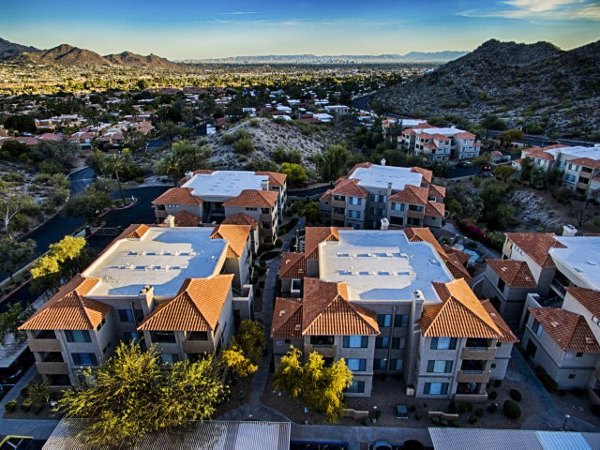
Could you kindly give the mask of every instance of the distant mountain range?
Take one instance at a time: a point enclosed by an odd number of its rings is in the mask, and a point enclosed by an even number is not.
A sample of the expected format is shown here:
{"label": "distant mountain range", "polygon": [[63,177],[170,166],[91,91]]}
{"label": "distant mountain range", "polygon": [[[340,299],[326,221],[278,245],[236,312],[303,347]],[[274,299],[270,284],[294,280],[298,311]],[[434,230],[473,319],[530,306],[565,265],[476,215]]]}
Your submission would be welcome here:
{"label": "distant mountain range", "polygon": [[34,52],[39,50],[34,47],[13,43],[4,39],[0,38],[0,59],[4,59],[12,57],[24,52]]}
{"label": "distant mountain range", "polygon": [[412,52],[405,54],[355,55],[320,55],[308,54],[286,55],[266,55],[244,56],[195,60],[186,60],[185,63],[208,64],[346,64],[391,63],[422,62],[445,62],[453,60],[465,55],[467,51],[442,51],[438,52]]}
{"label": "distant mountain range", "polygon": [[0,60],[5,60],[10,62],[40,64],[57,64],[69,66],[115,66],[161,68],[176,68],[178,65],[164,58],[152,54],[145,56],[126,51],[118,54],[111,54],[103,56],[90,50],[78,48],[67,44],[63,44],[48,50],[42,50],[13,43],[0,38]]}
{"label": "distant mountain range", "polygon": [[513,42],[501,42],[493,39],[484,43],[472,52],[409,82],[390,87],[379,92],[374,100],[383,104],[389,111],[411,116],[436,117],[452,114],[471,119],[478,119],[491,112],[508,120],[509,125],[516,126],[536,123],[548,133],[558,132],[564,135],[581,136],[591,132],[600,135],[600,82],[600,40],[569,51],[564,51],[550,43],[521,44]]}

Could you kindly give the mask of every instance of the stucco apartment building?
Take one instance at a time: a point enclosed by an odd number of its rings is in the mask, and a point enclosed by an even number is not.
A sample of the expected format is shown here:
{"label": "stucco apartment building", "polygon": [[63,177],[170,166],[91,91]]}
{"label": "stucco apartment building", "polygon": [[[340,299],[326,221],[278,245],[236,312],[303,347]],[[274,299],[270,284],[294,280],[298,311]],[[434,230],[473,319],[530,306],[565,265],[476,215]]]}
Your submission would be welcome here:
{"label": "stucco apartment building", "polygon": [[221,225],[214,228],[178,228],[131,225],[87,268],[65,285],[45,304],[19,328],[27,332],[28,344],[35,358],[37,370],[52,390],[82,383],[84,369],[101,363],[111,356],[120,341],[140,341],[145,348],[156,343],[162,362],[167,363],[189,358],[194,359],[206,352],[214,352],[228,344],[236,325],[240,320],[252,318],[252,285],[247,284],[251,257],[249,226]]}
{"label": "stucco apartment building", "polygon": [[[245,223],[258,228],[259,244],[265,243],[272,244],[277,238],[277,229],[282,219],[286,201],[286,175],[274,172],[223,171],[199,170],[189,173],[182,181],[178,187],[171,188],[153,201],[157,221],[161,223],[169,216],[173,216],[176,222],[184,222],[188,224],[196,219],[200,223],[221,223],[225,221],[232,223]],[[249,223],[254,221],[256,225]]]}
{"label": "stucco apartment building", "polygon": [[433,175],[431,171],[417,167],[409,168],[386,166],[384,159],[379,166],[368,162],[355,165],[346,176],[337,180],[334,187],[326,191],[319,200],[322,219],[334,226],[361,229],[379,229],[384,218],[391,228],[402,228],[406,226],[421,227],[442,227],[445,216],[444,200],[446,193],[445,187],[432,184]]}
{"label": "stucco apartment building", "polygon": [[476,135],[467,131],[453,127],[439,128],[425,123],[403,130],[402,134],[398,136],[398,143],[401,148],[413,154],[424,157],[430,161],[447,161],[451,159],[461,160],[472,159],[478,157],[481,149],[481,142],[476,140]]}
{"label": "stucco apartment building", "polygon": [[544,147],[534,147],[522,150],[521,159],[513,161],[513,167],[521,169],[523,161],[528,158],[533,166],[548,171],[552,169],[556,169],[562,172],[562,186],[572,190],[579,194],[597,198],[600,194],[600,143],[592,147],[574,146],[568,146],[561,144],[557,144]]}
{"label": "stucco apartment building", "polygon": [[[531,294],[535,294],[539,303],[545,305],[560,304],[568,287],[580,287],[592,289],[600,289],[600,236],[557,236],[552,233],[506,233],[506,239],[503,246],[502,259],[496,260],[488,260],[482,288],[484,296],[490,299],[506,321],[511,324],[517,324],[521,320],[527,298]],[[572,232],[577,230],[566,228]]]}
{"label": "stucco apartment building", "polygon": [[428,228],[397,230],[357,230],[332,227],[306,228],[304,254],[283,254],[280,273],[283,297],[276,299],[271,333],[275,365],[292,345],[307,353],[315,349],[331,362],[343,357],[355,376],[347,395],[368,397],[372,394],[374,374],[393,374],[402,377],[408,394],[423,398],[453,398],[459,401],[483,401],[487,400],[486,383],[493,378],[502,379],[516,338],[489,302],[478,300],[465,280],[470,278],[463,265],[469,257],[439,244]]}

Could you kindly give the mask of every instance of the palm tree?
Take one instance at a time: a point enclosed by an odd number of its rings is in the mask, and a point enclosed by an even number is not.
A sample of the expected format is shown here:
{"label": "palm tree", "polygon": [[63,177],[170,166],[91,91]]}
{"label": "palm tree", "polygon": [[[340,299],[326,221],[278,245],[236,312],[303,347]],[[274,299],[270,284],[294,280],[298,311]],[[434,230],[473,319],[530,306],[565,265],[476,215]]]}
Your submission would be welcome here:
{"label": "palm tree", "polygon": [[104,155],[103,153],[99,160],[100,170],[107,175],[114,176],[116,180],[123,205],[125,204],[125,200],[122,188],[120,177],[127,165],[127,149],[123,149],[123,153]]}
{"label": "palm tree", "polygon": [[171,177],[175,186],[177,185],[177,180],[181,173],[180,159],[178,155],[173,152],[170,152],[158,162],[156,170],[157,172]]}

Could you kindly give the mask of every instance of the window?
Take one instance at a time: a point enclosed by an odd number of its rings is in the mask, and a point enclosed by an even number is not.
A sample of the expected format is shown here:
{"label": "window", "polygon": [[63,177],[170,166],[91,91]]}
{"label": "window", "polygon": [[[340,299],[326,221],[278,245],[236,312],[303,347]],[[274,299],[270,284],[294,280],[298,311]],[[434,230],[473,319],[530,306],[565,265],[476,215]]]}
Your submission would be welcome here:
{"label": "window", "polygon": [[573,374],[569,374],[568,377],[569,380],[572,380],[576,378],[576,374],[572,373]]}
{"label": "window", "polygon": [[95,353],[71,353],[72,359],[75,366],[97,366],[97,359]]}
{"label": "window", "polygon": [[151,334],[151,341],[155,343],[176,343],[176,340],[174,332],[164,331],[153,331],[149,334]]}
{"label": "window", "polygon": [[269,208],[261,208],[261,213],[264,214],[271,214],[271,209]]}
{"label": "window", "polygon": [[349,204],[351,205],[355,205],[360,206],[362,203],[362,199],[357,197],[349,197]]}
{"label": "window", "polygon": [[259,209],[255,207],[246,207],[245,210],[248,211],[256,211]]}
{"label": "window", "polygon": [[409,316],[406,314],[398,314],[395,316],[394,323],[394,327],[401,327],[403,328],[408,327],[408,322]]}
{"label": "window", "polygon": [[133,310],[131,309],[119,309],[118,312],[120,321],[123,322],[132,323],[135,321],[139,321],[143,320],[143,311],[138,309]]}
{"label": "window", "polygon": [[160,359],[163,364],[167,364],[170,365],[179,360],[177,359],[179,359],[177,354],[173,354],[163,353],[165,354],[160,354]]}
{"label": "window", "polygon": [[401,359],[391,359],[390,366],[390,370],[394,370],[401,371],[403,370],[403,360]]}
{"label": "window", "polygon": [[388,327],[390,327],[392,322],[392,315],[390,314],[378,314],[377,317],[377,322],[379,326]]}
{"label": "window", "polygon": [[456,349],[457,339],[455,338],[441,337],[436,338],[432,338],[430,348],[438,350],[452,350]]}
{"label": "window", "polygon": [[409,205],[409,211],[413,211],[422,212],[424,208],[422,205]]}
{"label": "window", "polygon": [[65,335],[68,342],[91,342],[91,338],[88,330],[65,330]]}
{"label": "window", "polygon": [[356,219],[360,219],[361,217],[361,212],[359,211],[349,210],[348,213],[348,217],[351,218]]}
{"label": "window", "polygon": [[315,335],[310,337],[310,344],[314,346],[333,346],[334,344],[334,336],[321,336]]}
{"label": "window", "polygon": [[367,348],[368,344],[368,336],[353,335],[351,336],[343,336],[343,348]]}
{"label": "window", "polygon": [[583,353],[581,352],[577,352],[575,356],[578,358],[579,358],[583,357]]}
{"label": "window", "polygon": [[138,343],[140,340],[140,336],[138,332],[132,331],[134,332],[124,332],[123,335],[123,340],[127,342],[134,341],[132,342]]}
{"label": "window", "polygon": [[365,383],[366,382],[362,381],[353,380],[352,384],[346,389],[346,393],[364,393],[365,389]]}
{"label": "window", "polygon": [[405,348],[406,340],[404,337],[393,337],[392,340],[392,349],[403,349]]}
{"label": "window", "polygon": [[334,196],[334,200],[339,201],[345,201],[345,196],[335,195]]}
{"label": "window", "polygon": [[495,369],[497,367],[496,363],[492,363],[491,365],[491,369]]}
{"label": "window", "polygon": [[535,334],[539,337],[541,337],[543,328],[541,324],[535,318],[532,325],[532,328]]}
{"label": "window", "polygon": [[349,358],[345,361],[348,367],[351,371],[365,371],[366,369],[366,359],[353,358]]}
{"label": "window", "polygon": [[201,341],[207,341],[208,339],[208,333],[204,331],[203,332],[199,332],[195,331],[196,332],[190,332],[188,335],[188,340]]}
{"label": "window", "polygon": [[447,395],[448,391],[449,383],[434,382],[432,383],[425,383],[423,394],[428,395]]}
{"label": "window", "polygon": [[374,359],[374,370],[386,370],[387,368],[387,364],[388,360],[384,358],[378,358]]}
{"label": "window", "polygon": [[404,211],[405,204],[401,203],[392,202],[391,209],[394,211]]}
{"label": "window", "polygon": [[499,279],[497,285],[497,287],[499,291],[503,292],[505,287],[505,282],[501,279]]}
{"label": "window", "polygon": [[375,348],[382,349],[384,349],[388,347],[389,343],[389,337],[385,336],[381,337],[377,337],[376,339]]}
{"label": "window", "polygon": [[453,361],[449,360],[429,360],[427,366],[427,372],[432,373],[451,373],[453,364]]}

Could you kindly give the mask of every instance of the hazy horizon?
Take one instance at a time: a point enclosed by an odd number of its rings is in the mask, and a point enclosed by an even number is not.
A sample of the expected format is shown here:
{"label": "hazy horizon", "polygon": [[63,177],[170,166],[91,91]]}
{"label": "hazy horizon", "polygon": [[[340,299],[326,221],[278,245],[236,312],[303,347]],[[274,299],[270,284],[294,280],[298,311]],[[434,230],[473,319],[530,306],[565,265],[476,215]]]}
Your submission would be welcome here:
{"label": "hazy horizon", "polygon": [[4,5],[0,23],[0,37],[10,41],[45,49],[65,43],[104,54],[119,53],[126,50],[143,54],[153,53],[174,60],[223,58],[241,56],[294,55],[361,55],[404,54],[409,52],[470,51],[491,38],[507,41],[527,42],[548,41],[564,49],[570,49],[599,39],[600,5],[599,0],[498,0],[483,2],[472,0],[407,2],[385,0],[372,5],[354,0],[321,2],[299,1],[289,5],[282,2],[230,0],[200,4],[191,0],[174,0],[168,4],[162,2],[134,0],[125,3],[109,0],[102,2],[101,10],[81,11],[81,4],[72,0],[59,0],[49,3],[32,0],[23,0],[16,4]]}

